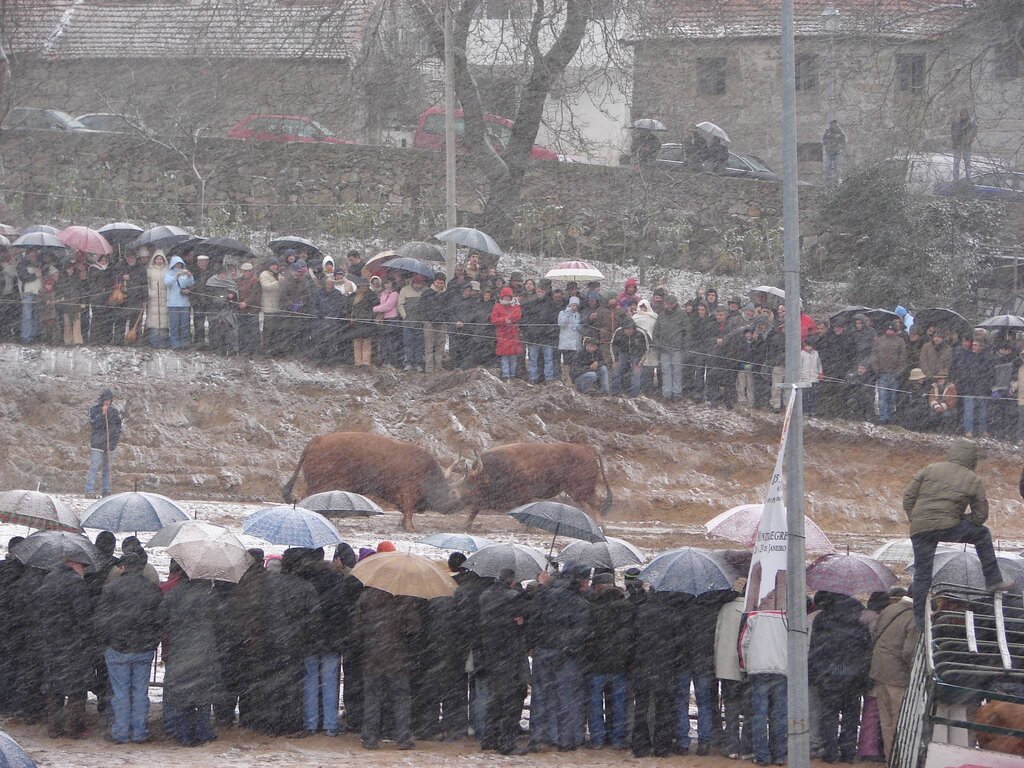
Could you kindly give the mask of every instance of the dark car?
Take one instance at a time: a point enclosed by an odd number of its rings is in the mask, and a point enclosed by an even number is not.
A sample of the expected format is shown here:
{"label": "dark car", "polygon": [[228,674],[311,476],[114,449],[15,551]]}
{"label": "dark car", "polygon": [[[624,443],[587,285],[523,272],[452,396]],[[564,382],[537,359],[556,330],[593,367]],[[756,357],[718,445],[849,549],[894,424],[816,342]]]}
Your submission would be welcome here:
{"label": "dark car", "polygon": [[1,127],[11,130],[89,131],[88,128],[66,113],[56,109],[27,107],[14,107],[9,112]]}
{"label": "dark car", "polygon": [[1024,201],[1024,172],[994,170],[973,175],[970,184],[965,181],[946,181],[937,183],[934,188],[934,194],[944,196],[956,196],[967,195],[982,199],[1007,201],[1020,203]]}
{"label": "dark car", "polygon": [[[763,160],[753,155],[741,155],[730,150],[725,171],[719,175],[738,178],[754,179],[782,183],[782,176],[769,168]],[[700,171],[685,156],[684,145],[679,143],[667,143],[662,145],[655,160],[656,164],[663,167],[687,170],[694,172]],[[814,186],[811,182],[799,181],[799,186]]]}

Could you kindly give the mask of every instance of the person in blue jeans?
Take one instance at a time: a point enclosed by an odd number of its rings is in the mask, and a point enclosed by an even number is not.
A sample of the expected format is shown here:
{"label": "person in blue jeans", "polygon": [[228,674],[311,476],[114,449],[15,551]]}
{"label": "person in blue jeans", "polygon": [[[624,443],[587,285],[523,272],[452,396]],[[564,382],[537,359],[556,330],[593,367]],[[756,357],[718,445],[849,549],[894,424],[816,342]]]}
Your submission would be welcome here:
{"label": "person in blue jeans", "polygon": [[572,379],[578,391],[585,394],[595,394],[599,390],[601,394],[610,394],[610,389],[608,369],[598,345],[597,339],[588,337],[584,341],[584,348],[575,353],[571,371]]}
{"label": "person in blue jeans", "polygon": [[95,624],[99,640],[105,647],[104,656],[112,695],[111,706],[113,716],[110,737],[115,743],[142,742],[149,740],[147,721],[149,710],[148,686],[156,648],[161,637],[160,608],[162,593],[160,587],[143,576],[144,561],[137,553],[124,553],[116,567],[121,575],[104,586],[96,609]]}
{"label": "person in blue jeans", "polygon": [[634,398],[639,397],[643,362],[650,348],[645,334],[637,328],[632,318],[626,318],[612,336],[611,347],[614,358],[612,369],[611,388],[612,394],[623,394],[623,379],[628,375],[629,385],[629,396]]}
{"label": "person in blue jeans", "polygon": [[788,751],[787,669],[788,665],[787,626],[785,612],[776,609],[750,612],[740,638],[741,660],[751,685],[752,714],[751,733],[755,765],[785,765]]}
{"label": "person in blue jeans", "polygon": [[590,605],[590,632],[587,639],[586,651],[587,667],[590,671],[588,721],[591,748],[600,748],[608,744],[617,750],[627,747],[627,697],[628,673],[634,642],[634,604],[626,599],[625,593],[615,586],[614,573],[602,572],[593,576]]}
{"label": "person in blue jeans", "polygon": [[191,341],[190,322],[191,302],[189,297],[195,281],[181,257],[173,256],[170,260],[168,269],[164,276],[163,281],[167,289],[167,299],[170,345],[174,349],[179,349],[189,345]]}
{"label": "person in blue jeans", "polygon": [[119,410],[112,405],[113,393],[111,389],[103,389],[96,403],[91,408],[88,415],[90,427],[90,463],[87,473],[85,489],[86,495],[91,495],[94,491],[98,474],[100,474],[102,495],[107,496],[111,491],[110,468],[110,457],[120,441],[122,426],[122,420]]}

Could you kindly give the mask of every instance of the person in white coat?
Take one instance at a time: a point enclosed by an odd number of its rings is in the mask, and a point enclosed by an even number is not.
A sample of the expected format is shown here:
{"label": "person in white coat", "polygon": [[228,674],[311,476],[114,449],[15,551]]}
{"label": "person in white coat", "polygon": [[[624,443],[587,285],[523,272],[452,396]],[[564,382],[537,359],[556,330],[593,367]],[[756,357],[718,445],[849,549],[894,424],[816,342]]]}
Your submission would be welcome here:
{"label": "person in white coat", "polygon": [[788,661],[786,620],[784,611],[756,611],[749,614],[740,639],[741,662],[751,684],[752,713],[751,734],[754,757],[753,762],[757,765],[785,765],[787,756],[788,713],[787,698],[787,677]]}
{"label": "person in white coat", "polygon": [[558,348],[561,361],[560,365],[563,380],[568,383],[569,373],[574,355],[581,347],[582,323],[580,311],[580,299],[576,296],[571,296],[567,306],[558,313],[559,337],[559,344]]}
{"label": "person in white coat", "polygon": [[151,346],[160,348],[168,346],[169,340],[169,318],[167,300],[167,287],[164,282],[164,276],[167,270],[167,262],[163,250],[156,249],[153,253],[147,268],[147,282],[148,288],[145,325]]}
{"label": "person in white coat", "polygon": [[653,345],[654,326],[657,320],[658,316],[647,299],[642,299],[638,302],[636,312],[633,316],[633,320],[636,326],[647,338],[649,346],[649,350],[642,363],[641,378],[641,392],[646,395],[651,395],[657,392],[655,379],[660,355]]}
{"label": "person in white coat", "polygon": [[802,392],[803,413],[812,416],[816,413],[815,407],[817,391],[820,383],[824,378],[823,370],[819,355],[815,348],[816,340],[808,336],[803,343],[800,355],[800,383],[805,386]]}
{"label": "person in white coat", "polygon": [[715,677],[721,681],[722,701],[724,709],[725,753],[730,759],[748,759],[752,753],[751,740],[751,708],[750,685],[740,665],[739,650],[739,639],[746,599],[739,594],[735,599],[720,608],[716,625],[715,644]]}

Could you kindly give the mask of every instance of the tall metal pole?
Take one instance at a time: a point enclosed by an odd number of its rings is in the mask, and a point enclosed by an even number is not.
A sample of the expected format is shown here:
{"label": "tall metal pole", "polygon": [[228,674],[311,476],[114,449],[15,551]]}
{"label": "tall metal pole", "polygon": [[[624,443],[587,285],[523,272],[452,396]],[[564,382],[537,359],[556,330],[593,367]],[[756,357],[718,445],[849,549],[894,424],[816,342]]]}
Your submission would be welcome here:
{"label": "tall metal pole", "polygon": [[[798,389],[792,417],[785,461],[787,483],[785,492],[789,538],[787,554],[788,688],[788,767],[793,768],[810,768],[807,661],[808,643],[806,605],[805,547],[802,408],[802,396]],[[785,324],[786,384],[795,387],[799,381],[801,340],[800,325],[801,303],[800,292],[799,215],[797,158],[794,20],[793,0],[782,0],[781,12],[782,105],[783,224],[784,230]]]}
{"label": "tall metal pole", "polygon": [[[452,0],[445,0],[444,19],[444,32],[445,54],[444,68],[445,74],[445,169],[446,191],[446,228],[457,227],[456,166],[455,105],[454,43],[453,19],[451,5]],[[456,263],[456,244],[449,241],[446,245],[446,274],[450,280],[453,276]]]}

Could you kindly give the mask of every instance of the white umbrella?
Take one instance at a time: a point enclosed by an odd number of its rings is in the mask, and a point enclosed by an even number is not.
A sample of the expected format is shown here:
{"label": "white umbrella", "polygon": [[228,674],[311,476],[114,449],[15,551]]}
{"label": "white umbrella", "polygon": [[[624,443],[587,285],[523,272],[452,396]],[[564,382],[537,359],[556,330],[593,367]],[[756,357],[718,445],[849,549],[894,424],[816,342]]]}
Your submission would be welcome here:
{"label": "white umbrella", "polygon": [[584,261],[575,260],[561,263],[557,265],[545,274],[546,279],[581,280],[603,280],[604,276],[601,272]]}
{"label": "white umbrella", "polygon": [[455,227],[434,235],[435,239],[445,242],[452,242],[479,251],[499,256],[504,254],[496,242],[491,236],[477,229],[466,227]]}
{"label": "white umbrella", "polygon": [[211,537],[215,537],[224,532],[229,532],[226,527],[205,521],[195,520],[190,519],[169,524],[161,529],[148,540],[146,547],[151,548],[159,548],[172,546],[178,540],[179,534],[183,537],[187,535],[192,536],[198,533]]}
{"label": "white umbrella", "polygon": [[213,579],[237,583],[253,562],[244,544],[227,529],[212,533],[203,527],[192,526],[180,529],[174,541],[167,549],[168,555],[174,559],[191,579]]}
{"label": "white umbrella", "polygon": [[642,118],[634,121],[631,127],[633,129],[638,129],[654,131],[667,131],[666,126],[659,120],[651,118]]}
{"label": "white umbrella", "polygon": [[785,299],[785,291],[774,286],[762,285],[752,288],[749,292],[750,294],[759,293],[763,293],[775,296],[781,299]]}
{"label": "white umbrella", "polygon": [[[738,542],[752,548],[757,537],[761,517],[763,513],[763,503],[741,505],[730,509],[716,516],[704,525],[708,535]],[[834,546],[823,532],[810,518],[805,515],[806,551],[812,553],[835,553]]]}
{"label": "white umbrella", "polygon": [[731,142],[726,132],[721,128],[715,124],[710,122],[705,121],[696,124],[695,127],[707,140],[715,137],[719,138],[723,143],[730,144]]}

